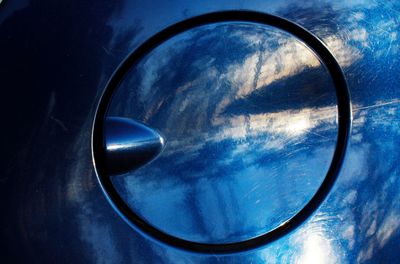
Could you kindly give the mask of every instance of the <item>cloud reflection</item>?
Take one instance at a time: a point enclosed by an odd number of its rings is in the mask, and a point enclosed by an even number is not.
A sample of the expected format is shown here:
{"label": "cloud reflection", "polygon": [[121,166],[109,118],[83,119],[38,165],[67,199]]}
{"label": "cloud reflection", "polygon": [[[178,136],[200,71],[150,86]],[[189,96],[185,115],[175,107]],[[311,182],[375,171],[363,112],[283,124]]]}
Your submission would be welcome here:
{"label": "cloud reflection", "polygon": [[[355,105],[353,116],[354,116],[352,136],[344,167],[337,184],[326,202],[312,218],[297,232],[290,239],[290,246],[293,260],[301,262],[313,254],[314,259],[320,257],[320,261],[314,263],[328,263],[332,260],[336,263],[354,262],[361,263],[370,262],[375,263],[393,259],[391,248],[385,248],[398,238],[400,233],[399,214],[399,185],[397,164],[399,156],[396,150],[400,143],[399,127],[396,116],[400,115],[400,105],[398,99],[387,101],[379,101],[372,105],[361,106]],[[306,263],[312,263],[313,258],[310,258]],[[316,242],[312,249],[306,245],[311,245]],[[304,245],[303,249],[298,247],[298,245]],[[384,258],[382,254],[388,254]]]}
{"label": "cloud reflection", "polygon": [[[398,246],[386,249],[394,240],[396,244],[399,237],[399,228],[395,220],[398,216],[399,186],[399,172],[396,168],[398,163],[399,127],[398,117],[400,113],[398,105],[392,98],[399,98],[397,74],[399,62],[398,26],[390,16],[397,13],[388,9],[396,10],[395,2],[379,3],[375,1],[325,1],[328,6],[322,6],[322,1],[297,4],[297,1],[279,2],[283,11],[289,10],[284,16],[309,28],[327,44],[343,67],[347,76],[355,105],[353,133],[346,163],[336,185],[329,198],[318,211],[323,215],[315,215],[304,225],[291,234],[255,252],[219,257],[207,255],[203,257],[145,241],[141,236],[136,236],[111,213],[107,219],[98,216],[107,214],[111,210],[106,206],[99,208],[97,201],[100,194],[89,195],[86,185],[81,183],[82,171],[91,171],[90,159],[83,162],[76,162],[76,170],[71,171],[67,198],[73,202],[65,203],[82,212],[78,224],[81,229],[82,240],[93,246],[93,254],[98,259],[118,259],[118,256],[131,256],[127,262],[136,262],[143,263],[156,262],[175,263],[179,260],[184,263],[286,263],[302,260],[312,252],[312,245],[317,244],[318,256],[329,262],[329,256],[341,263],[368,262],[383,263],[382,256],[386,254],[387,260],[396,261]],[[135,93],[133,87],[126,100],[137,102],[138,108],[131,105],[124,105],[120,110],[128,116],[132,113],[143,113],[143,120],[150,120],[168,101],[168,97],[159,96],[156,104],[150,104],[152,96],[157,96],[156,89],[163,89],[162,83],[149,82],[148,89],[139,96]],[[232,127],[237,127],[241,132],[227,134],[243,135],[235,138],[236,146],[230,155],[245,154],[250,149],[257,149],[248,142],[241,140],[247,129],[240,130],[240,123],[248,120],[244,114],[241,118],[232,117]],[[210,56],[198,61],[198,65],[211,70],[206,73],[211,76],[216,76],[221,73],[219,69],[210,69],[215,59]],[[189,90],[207,77],[205,73],[203,78],[187,78],[186,83],[181,85],[181,93]],[[127,22],[132,20],[132,13],[136,11],[136,7],[125,12],[125,20],[121,19],[121,27],[115,29],[116,32],[125,31]],[[263,2],[256,5],[256,9],[270,12],[277,3]],[[217,117],[225,111],[215,109],[216,116],[214,125],[230,124],[231,121],[224,123],[224,118]],[[178,201],[189,187],[185,185],[180,189],[172,184],[166,187],[177,188]],[[146,18],[167,24],[165,17],[146,14]],[[179,111],[190,109],[190,99],[182,100]],[[200,152],[201,144],[186,146],[185,152],[194,149]],[[220,100],[221,109],[225,109],[233,99],[227,96],[225,104]],[[153,64],[148,63],[146,70],[161,64],[162,57]],[[176,210],[179,216],[190,217],[191,212]],[[330,153],[317,152],[310,159],[319,158]],[[98,244],[99,236],[93,236],[93,231],[101,235],[101,240],[108,240],[103,244]],[[191,159],[185,155],[173,162],[184,162]],[[190,14],[198,14],[200,8],[191,7]],[[262,186],[253,186],[246,195],[251,194]],[[118,244],[118,251],[112,246],[107,246],[109,242]],[[141,80],[135,80],[130,85],[137,87]],[[84,146],[88,139],[76,143],[80,146]],[[90,124],[83,129],[83,134],[90,130]],[[143,192],[144,197],[153,191],[150,187],[147,192]],[[286,142],[283,137],[277,146],[281,146]],[[220,87],[225,80],[215,79],[221,82],[215,87]],[[158,76],[154,74],[149,80],[157,80]],[[108,230],[105,225],[121,230]],[[163,201],[154,195],[154,202]],[[301,9],[305,6],[306,11],[302,13],[296,7]],[[309,131],[318,133],[314,126]],[[148,249],[144,246],[148,243],[153,245]],[[153,180],[154,185],[163,177]],[[162,11],[163,15],[173,13]],[[369,41],[369,46],[365,46],[365,41]],[[81,153],[75,149],[71,153]],[[298,239],[290,239],[297,234]],[[137,6],[144,9],[141,3]],[[135,101],[136,97],[143,101]],[[325,115],[321,112],[321,120]],[[89,208],[82,206],[84,202]],[[298,110],[290,109],[293,113]],[[148,204],[153,202],[150,198]]]}
{"label": "cloud reflection", "polygon": [[167,140],[165,151],[150,165],[112,180],[123,197],[136,212],[152,224],[168,233],[199,242],[230,242],[243,240],[263,233],[281,224],[298,211],[311,198],[324,178],[332,157],[336,140],[337,118],[335,91],[329,75],[315,54],[298,40],[284,32],[269,27],[237,23],[204,26],[174,38],[154,51],[132,69],[129,76],[122,84],[113,100],[109,114],[138,119],[159,130]]}
{"label": "cloud reflection", "polygon": [[[63,201],[57,204],[62,215],[73,207],[72,218],[59,224],[65,232],[63,236],[71,235],[72,244],[81,254],[82,248],[97,262],[106,261],[126,262],[145,263],[211,263],[288,263],[309,256],[311,245],[320,243],[315,249],[325,249],[326,253],[317,252],[322,260],[331,257],[341,263],[367,262],[381,263],[393,261],[398,259],[398,245],[386,248],[399,240],[399,228],[397,224],[400,179],[398,170],[399,122],[400,108],[394,99],[399,98],[397,73],[399,64],[398,25],[395,18],[396,2],[356,1],[325,1],[328,6],[321,6],[323,1],[298,4],[298,1],[283,1],[278,3],[282,10],[279,14],[288,11],[284,16],[305,26],[321,37],[339,60],[347,76],[355,105],[354,120],[353,132],[346,163],[336,185],[329,198],[318,210],[322,215],[315,215],[304,225],[291,234],[254,252],[237,254],[232,256],[199,256],[147,241],[122,222],[106,203],[94,181],[89,147],[91,120],[83,127],[76,143],[70,146],[69,156],[77,158],[65,160],[72,169],[67,175],[68,186],[66,190],[58,187],[58,199],[46,199],[50,201]],[[169,12],[164,12],[166,6],[138,3],[130,0],[128,4],[138,4],[133,8],[124,10],[125,16],[115,15],[122,21],[115,26],[116,37],[110,50],[115,51],[122,46],[120,53],[121,58],[131,51],[124,46],[126,39],[132,40],[132,33],[121,39],[122,32],[126,33],[127,25],[132,22],[132,14],[138,14],[137,9],[152,11],[143,16],[159,28],[173,20],[164,18],[175,11],[168,2]],[[139,107],[124,105],[120,110],[128,116],[132,113],[143,113],[143,120],[150,120],[167,101],[168,97],[159,96],[156,104],[149,105],[156,89],[163,89],[162,83],[150,82],[147,90],[139,97],[134,90],[140,80],[131,83],[132,89],[126,98]],[[233,156],[257,149],[248,142],[242,140],[244,136],[235,138],[236,147],[229,153]],[[186,92],[207,77],[202,78],[188,78],[180,91]],[[189,8],[190,15],[208,11],[216,2],[210,3],[207,8],[201,9],[208,4],[202,2],[199,6]],[[259,10],[270,12],[277,3],[262,1],[255,6]],[[198,61],[198,67],[210,68],[216,60],[210,56]],[[177,189],[178,199],[183,201],[184,188],[192,188],[185,185],[180,190],[175,184],[165,186]],[[314,159],[329,155],[321,144],[321,150],[308,158]],[[30,242],[48,248],[53,240],[39,243],[39,239],[31,238]],[[24,223],[32,235],[37,228],[36,222]],[[256,184],[245,195],[251,195],[257,190],[266,191]],[[231,124],[237,127],[247,119],[245,115]],[[187,99],[180,104],[180,111],[184,111],[191,101]],[[74,238],[75,232],[70,229],[72,225],[80,229],[80,238]],[[179,216],[190,217],[191,212],[176,210]],[[192,146],[186,146],[186,151],[202,148],[200,143]],[[211,69],[207,74],[215,76],[221,73],[218,69]],[[184,162],[191,157],[181,155],[176,162]],[[224,105],[220,99],[221,109],[225,109],[230,102],[228,97]],[[20,168],[26,168],[27,159],[21,159]],[[314,132],[324,127],[318,125],[308,130]],[[36,208],[25,205],[29,212],[37,212]],[[50,222],[47,226],[50,234],[55,231]],[[31,221],[32,215],[26,214],[23,221]],[[146,196],[154,190],[150,188],[142,194]],[[218,88],[225,81],[218,78]],[[281,146],[287,141],[283,138],[277,146]],[[154,195],[154,202],[164,201]],[[369,42],[369,47],[364,45],[365,36]],[[147,70],[158,65],[149,63]],[[152,180],[154,186],[162,177]],[[162,12],[154,12],[153,8],[161,8]],[[224,110],[216,110],[217,118]],[[299,12],[305,5],[308,12]],[[295,234],[300,234],[297,239],[291,239]],[[148,80],[159,78],[156,74]],[[149,21],[145,20],[142,24],[147,26]],[[342,257],[331,256],[331,252]],[[357,38],[357,31],[363,36]],[[85,155],[75,155],[87,151]],[[62,164],[57,164],[57,168],[62,168]],[[294,113],[298,109],[289,109]],[[249,156],[246,162],[252,162]],[[285,113],[281,118],[288,118]],[[59,179],[60,171],[55,178]],[[136,97],[143,101],[135,101]],[[321,112],[321,120],[325,115]],[[56,187],[63,186],[60,182]],[[47,207],[43,212],[50,211]],[[315,11],[310,15],[309,10]]]}

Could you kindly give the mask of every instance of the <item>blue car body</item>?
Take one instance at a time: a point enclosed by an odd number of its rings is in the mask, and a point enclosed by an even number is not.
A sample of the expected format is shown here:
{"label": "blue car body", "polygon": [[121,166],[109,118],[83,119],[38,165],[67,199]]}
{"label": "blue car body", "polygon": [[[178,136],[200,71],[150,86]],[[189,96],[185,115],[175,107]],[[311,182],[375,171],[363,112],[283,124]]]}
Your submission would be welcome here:
{"label": "blue car body", "polygon": [[[4,0],[0,5],[0,66],[3,120],[1,130],[3,141],[1,154],[0,197],[1,216],[0,221],[1,252],[0,257],[4,263],[283,263],[396,263],[400,256],[400,80],[399,76],[400,60],[400,1],[311,1],[304,3],[297,1],[204,1],[198,2],[176,1],[66,1]],[[202,250],[161,239],[136,223],[114,203],[111,196],[104,195],[93,161],[92,144],[93,123],[96,118],[99,103],[112,78],[136,50],[140,49],[147,41],[172,25],[203,15],[230,10],[259,13],[282,18],[304,29],[322,42],[337,61],[347,84],[351,109],[351,129],[347,136],[346,149],[334,183],[315,209],[285,234],[253,246],[225,251]],[[163,216],[180,210],[179,205],[158,213],[168,200],[159,199],[158,210],[145,213],[140,216],[177,236],[203,243],[229,243],[233,240],[224,233],[219,237],[198,236],[200,231],[209,230],[204,224],[180,231],[176,224]],[[126,115],[145,123],[137,108],[126,111],[111,103],[108,115]],[[176,164],[164,156],[164,151],[151,165],[159,166],[165,171],[172,170]],[[143,205],[126,202],[134,209],[143,210],[156,201],[144,192]],[[196,166],[219,165],[213,162],[221,156],[205,159],[205,164],[192,164],[188,171],[193,171]],[[238,113],[244,103],[254,102],[251,96],[244,101],[237,101],[230,113]],[[121,187],[125,183],[116,178],[115,185],[122,197],[129,196],[129,191]],[[157,125],[169,116],[160,116],[147,124],[163,132]],[[299,154],[298,161],[308,165],[303,173],[313,173],[305,157]],[[127,96],[124,91],[114,96],[115,100],[123,100]],[[203,218],[199,213],[191,224],[201,222]],[[240,226],[229,222],[234,231],[242,230]],[[329,138],[330,134],[321,134],[315,138]],[[258,113],[259,108],[253,106],[251,113]],[[251,237],[261,235],[256,228]],[[286,98],[282,93],[270,96]],[[94,154],[96,166],[100,162]],[[203,149],[215,153],[214,149]],[[239,171],[245,167],[234,167]],[[153,100],[158,98],[155,92]]]}

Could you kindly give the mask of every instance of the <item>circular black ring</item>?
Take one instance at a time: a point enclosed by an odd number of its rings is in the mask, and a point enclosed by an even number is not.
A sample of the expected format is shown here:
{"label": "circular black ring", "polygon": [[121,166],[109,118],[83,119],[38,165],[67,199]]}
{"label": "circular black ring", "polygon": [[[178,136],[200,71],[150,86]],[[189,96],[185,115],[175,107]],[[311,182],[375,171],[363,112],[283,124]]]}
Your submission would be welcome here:
{"label": "circular black ring", "polygon": [[[92,153],[97,177],[106,196],[111,204],[128,223],[138,231],[143,234],[174,247],[191,251],[204,253],[221,254],[231,253],[253,249],[275,240],[287,234],[296,228],[315,211],[327,196],[336,179],[341,167],[346,150],[351,126],[351,110],[350,97],[342,70],[334,57],[323,43],[310,32],[298,25],[283,18],[267,14],[251,11],[224,11],[201,15],[175,24],[166,28],[146,41],[126,58],[114,73],[108,83],[100,101],[93,126],[92,143]],[[133,64],[165,41],[180,33],[199,26],[219,22],[253,22],[275,27],[290,33],[306,43],[320,58],[324,63],[332,77],[336,90],[338,110],[338,134],[336,146],[332,161],[326,176],[320,187],[308,203],[295,215],[283,224],[264,234],[254,238],[239,242],[223,244],[215,244],[201,243],[185,240],[168,234],[155,228],[143,220],[131,210],[118,194],[106,172],[104,158],[105,152],[103,134],[103,123],[108,107],[109,100],[122,79]]]}

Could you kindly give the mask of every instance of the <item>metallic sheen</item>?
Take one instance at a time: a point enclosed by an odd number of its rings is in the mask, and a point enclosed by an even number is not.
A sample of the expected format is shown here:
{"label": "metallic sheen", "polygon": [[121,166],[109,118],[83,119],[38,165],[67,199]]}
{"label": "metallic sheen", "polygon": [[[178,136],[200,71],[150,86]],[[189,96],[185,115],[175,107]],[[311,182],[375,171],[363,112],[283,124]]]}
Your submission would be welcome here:
{"label": "metallic sheen", "polygon": [[201,26],[178,35],[163,43],[133,66],[118,87],[109,105],[109,116],[126,116],[145,123],[161,131],[169,139],[164,152],[148,166],[112,179],[115,188],[134,212],[154,227],[170,235],[195,242],[218,244],[244,241],[264,234],[280,226],[303,208],[316,192],[327,174],[335,148],[337,135],[337,113],[335,89],[330,75],[321,61],[308,46],[285,31],[269,26],[255,23],[233,22]]}
{"label": "metallic sheen", "polygon": [[[0,154],[0,256],[3,263],[245,263],[397,263],[400,257],[400,118],[400,33],[400,1],[359,0],[355,1],[336,0],[282,1],[249,0],[245,1],[219,0],[186,1],[136,0],[107,1],[33,0],[4,0],[0,7],[0,74],[2,126],[0,132],[2,147]],[[226,255],[196,254],[161,244],[140,234],[121,219],[103,195],[94,171],[91,150],[91,133],[97,105],[110,77],[124,59],[149,38],[170,25],[197,15],[218,11],[243,9],[267,13],[283,17],[306,28],[323,41],[336,58],[344,72],[351,95],[353,108],[353,126],[345,161],[336,182],[328,197],[313,215],[293,232],[257,250]],[[160,196],[158,208],[162,208],[164,201]]]}
{"label": "metallic sheen", "polygon": [[111,175],[123,173],[137,168],[149,162],[160,153],[164,145],[164,140],[157,132],[142,124],[127,118],[115,117],[108,117],[105,122],[105,141],[107,170]]}

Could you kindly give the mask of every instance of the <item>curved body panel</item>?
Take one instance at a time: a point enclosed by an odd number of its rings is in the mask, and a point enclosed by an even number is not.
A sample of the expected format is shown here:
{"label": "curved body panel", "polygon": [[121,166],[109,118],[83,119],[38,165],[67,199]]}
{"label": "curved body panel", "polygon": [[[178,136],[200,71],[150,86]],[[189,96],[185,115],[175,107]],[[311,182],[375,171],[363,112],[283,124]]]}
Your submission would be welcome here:
{"label": "curved body panel", "polygon": [[[2,146],[0,184],[0,206],[2,213],[0,220],[1,258],[9,262],[108,263],[288,263],[394,263],[399,259],[400,231],[400,162],[400,81],[398,77],[400,45],[399,22],[400,4],[396,1],[311,1],[305,4],[294,1],[197,1],[88,1],[6,0],[0,3],[0,74],[2,97],[1,109],[4,118],[1,129]],[[97,105],[111,76],[123,60],[149,38],[171,25],[197,15],[225,10],[250,10],[280,16],[302,26],[324,42],[343,70],[351,97],[352,111],[352,128],[344,162],[335,184],[319,208],[297,228],[283,237],[254,250],[224,255],[201,254],[174,248],[151,238],[126,224],[108,202],[97,181],[91,154],[91,136]]]}

